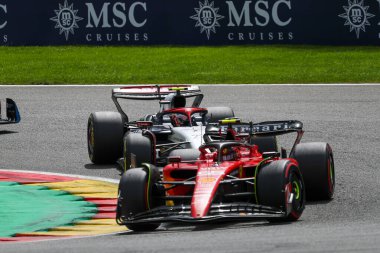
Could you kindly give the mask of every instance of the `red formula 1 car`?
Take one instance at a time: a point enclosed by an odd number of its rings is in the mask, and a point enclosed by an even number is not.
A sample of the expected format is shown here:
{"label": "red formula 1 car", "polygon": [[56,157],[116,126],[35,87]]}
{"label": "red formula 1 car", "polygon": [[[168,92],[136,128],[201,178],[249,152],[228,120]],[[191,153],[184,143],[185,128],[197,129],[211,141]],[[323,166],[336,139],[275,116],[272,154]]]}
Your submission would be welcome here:
{"label": "red formula 1 car", "polygon": [[[208,221],[261,218],[279,221],[295,221],[301,216],[305,206],[306,192],[320,199],[331,199],[334,191],[334,179],[333,158],[331,148],[327,143],[313,143],[299,144],[303,131],[301,122],[296,121],[267,122],[256,124],[251,123],[236,125],[232,125],[239,122],[235,119],[222,121],[219,127],[219,135],[211,127],[204,137],[209,142],[199,147],[200,155],[196,161],[185,161],[179,156],[170,156],[161,176],[159,169],[152,165],[147,163],[138,168],[132,168],[125,171],[120,181],[117,214],[117,222],[121,225],[126,225],[129,229],[137,231],[146,230],[154,230],[163,222],[174,221],[196,223]],[[276,151],[259,153],[258,145],[247,144],[252,143],[251,139],[260,136],[285,134],[290,132],[297,132],[297,137],[289,156]],[[215,141],[216,135],[225,139]]]}

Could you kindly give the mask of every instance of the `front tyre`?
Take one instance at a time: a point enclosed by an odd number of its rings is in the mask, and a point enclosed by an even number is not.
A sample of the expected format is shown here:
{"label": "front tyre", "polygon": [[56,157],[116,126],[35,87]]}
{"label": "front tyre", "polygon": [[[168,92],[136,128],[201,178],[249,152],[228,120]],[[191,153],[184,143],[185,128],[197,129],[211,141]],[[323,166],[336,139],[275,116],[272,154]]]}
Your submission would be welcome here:
{"label": "front tyre", "polygon": [[293,163],[288,160],[277,160],[263,166],[258,170],[256,184],[257,184],[256,193],[258,204],[278,208],[285,212],[286,216],[281,218],[267,219],[271,221],[297,221],[302,214],[305,207],[305,185],[299,168]]}
{"label": "front tyre", "polygon": [[120,113],[116,112],[96,112],[90,114],[88,121],[87,128],[87,136],[88,152],[90,160],[95,164],[100,164],[115,163],[118,158],[122,157],[123,153],[123,144],[124,126],[124,122],[122,117]]}
{"label": "front tyre", "polygon": [[[159,171],[155,166],[146,164],[142,167],[129,169],[122,176],[119,185],[119,191],[117,211],[117,219],[120,220],[127,219],[135,215],[149,210],[155,206],[162,204],[157,202],[155,197],[159,194],[155,184],[159,178]],[[146,224],[130,224],[126,225],[127,228],[134,231],[152,231],[159,227],[160,223]]]}

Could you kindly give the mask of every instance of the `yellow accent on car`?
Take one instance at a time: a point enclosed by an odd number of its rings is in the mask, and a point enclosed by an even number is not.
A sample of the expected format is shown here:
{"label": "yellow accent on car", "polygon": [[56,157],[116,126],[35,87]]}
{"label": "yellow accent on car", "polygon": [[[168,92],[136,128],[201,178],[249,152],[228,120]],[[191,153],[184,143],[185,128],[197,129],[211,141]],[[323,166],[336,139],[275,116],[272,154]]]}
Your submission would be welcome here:
{"label": "yellow accent on car", "polygon": [[242,178],[243,176],[243,166],[241,166],[243,165],[239,166],[239,178]]}
{"label": "yellow accent on car", "polygon": [[166,206],[174,206],[174,201],[172,200],[166,200]]}
{"label": "yellow accent on car", "polygon": [[212,177],[203,177],[205,178],[200,178],[199,182],[202,183],[211,183],[215,181],[216,179]]}
{"label": "yellow accent on car", "polygon": [[188,88],[182,87],[172,87],[170,88],[169,89],[169,90],[178,91],[186,90]]}
{"label": "yellow accent on car", "polygon": [[231,124],[240,123],[240,119],[234,118],[229,118],[221,120],[218,122],[221,124]]}

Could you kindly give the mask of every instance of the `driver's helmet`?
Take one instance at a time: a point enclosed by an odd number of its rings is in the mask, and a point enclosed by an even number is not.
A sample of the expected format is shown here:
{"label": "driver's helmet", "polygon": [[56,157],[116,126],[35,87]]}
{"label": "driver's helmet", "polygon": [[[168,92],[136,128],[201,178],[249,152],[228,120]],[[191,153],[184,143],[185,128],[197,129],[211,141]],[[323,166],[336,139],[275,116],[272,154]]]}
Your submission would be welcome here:
{"label": "driver's helmet", "polygon": [[168,94],[164,99],[165,102],[169,102],[168,104],[164,103],[166,104],[161,105],[161,111],[167,110],[169,109],[185,107],[186,105],[186,98],[183,96],[179,94],[175,94],[171,93],[172,94]]}
{"label": "driver's helmet", "polygon": [[237,152],[235,148],[230,146],[231,147],[226,147],[222,148],[221,153],[222,153],[221,156],[222,161],[233,161],[237,160]]}
{"label": "driver's helmet", "polygon": [[185,107],[186,105],[186,98],[184,96],[180,95],[177,95],[173,97],[172,104],[172,108],[178,108]]}
{"label": "driver's helmet", "polygon": [[189,126],[190,123],[186,115],[178,114],[172,114],[171,116],[170,114],[170,119],[173,126],[176,127],[185,126]]}

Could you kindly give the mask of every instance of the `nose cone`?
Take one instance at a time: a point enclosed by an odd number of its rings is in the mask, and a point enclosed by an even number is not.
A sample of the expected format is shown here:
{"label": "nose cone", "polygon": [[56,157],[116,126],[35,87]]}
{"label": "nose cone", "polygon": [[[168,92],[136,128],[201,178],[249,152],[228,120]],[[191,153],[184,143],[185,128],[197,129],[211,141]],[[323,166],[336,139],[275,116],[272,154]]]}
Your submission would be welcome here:
{"label": "nose cone", "polygon": [[207,215],[209,209],[211,204],[211,200],[213,200],[208,197],[211,195],[206,194],[201,196],[200,196],[196,199],[193,198],[191,212],[191,216],[194,218],[201,218]]}
{"label": "nose cone", "polygon": [[201,167],[198,172],[196,179],[196,185],[195,187],[191,205],[191,216],[194,218],[201,218],[207,215],[208,212],[216,191],[219,185],[220,180],[224,177],[224,169],[220,167],[207,167],[203,168]]}

